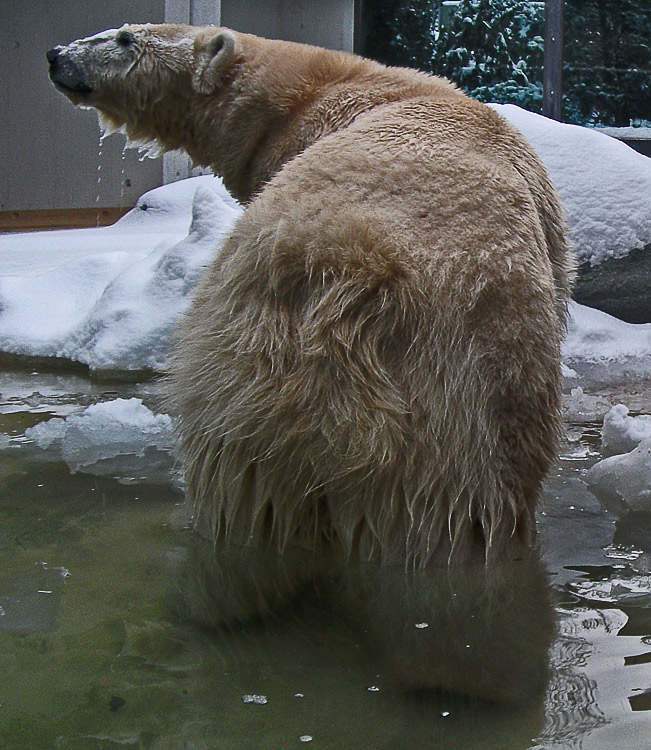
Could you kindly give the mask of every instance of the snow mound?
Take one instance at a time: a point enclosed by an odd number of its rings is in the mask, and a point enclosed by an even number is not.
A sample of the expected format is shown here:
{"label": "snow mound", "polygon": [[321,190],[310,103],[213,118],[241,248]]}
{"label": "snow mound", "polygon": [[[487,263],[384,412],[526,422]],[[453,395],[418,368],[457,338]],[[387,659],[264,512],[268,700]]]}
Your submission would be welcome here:
{"label": "snow mound", "polygon": [[489,105],[521,131],[539,155],[558,191],[567,215],[571,238],[578,262],[599,263],[609,257],[621,257],[633,249],[645,247],[651,242],[651,159],[635,151],[625,144],[597,130],[557,122],[513,105]]}
{"label": "snow mound", "polygon": [[609,457],[595,464],[586,474],[586,481],[593,490],[610,496],[615,495],[624,500],[629,508],[634,511],[651,511],[651,437],[643,440],[635,449],[628,453]]}
{"label": "snow mound", "polygon": [[79,361],[95,369],[134,369],[134,366],[156,370],[163,369],[176,323],[189,303],[191,294],[203,271],[215,254],[216,243],[237,214],[233,209],[227,208],[208,187],[199,186],[195,192],[192,208],[192,218],[188,236],[170,247],[162,243],[146,256],[129,266],[109,282],[88,316],[60,350],[60,356]]}
{"label": "snow mound", "polygon": [[[167,414],[156,414],[146,407],[140,398],[114,400],[91,405],[78,414],[63,418],[53,418],[25,430],[25,437],[32,441],[52,458],[64,460],[73,472],[101,465],[100,469],[90,473],[110,474],[124,471],[125,463],[110,460],[125,456],[148,460],[132,462],[131,468],[150,469],[158,460],[157,468],[171,465],[169,454],[173,445],[173,435],[171,419]],[[165,460],[155,456],[156,451],[165,454]]]}
{"label": "snow mound", "polygon": [[189,296],[204,266],[210,262],[222,237],[240,212],[218,178],[204,176],[167,185],[144,194],[134,209],[111,227],[4,235],[0,239],[0,350],[20,355],[61,357],[86,364],[92,369],[160,369],[176,321],[189,302]]}
{"label": "snow mound", "polygon": [[634,417],[628,416],[630,410],[623,404],[617,404],[605,415],[602,433],[602,445],[605,455],[610,456],[629,452],[636,448],[644,439],[651,438],[651,415],[642,415]]}

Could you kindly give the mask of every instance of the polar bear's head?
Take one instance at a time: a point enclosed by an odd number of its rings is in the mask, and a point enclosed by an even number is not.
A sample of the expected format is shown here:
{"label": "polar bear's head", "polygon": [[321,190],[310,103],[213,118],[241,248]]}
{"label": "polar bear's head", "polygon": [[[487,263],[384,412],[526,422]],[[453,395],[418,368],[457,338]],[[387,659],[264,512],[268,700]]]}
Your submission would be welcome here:
{"label": "polar bear's head", "polygon": [[300,53],[287,52],[286,46],[307,51],[315,48],[270,41],[222,28],[164,24],[127,25],[50,49],[46,54],[53,85],[77,106],[97,109],[101,123],[109,132],[120,129],[135,143],[156,144],[156,151],[184,149],[198,165],[208,166],[224,178],[232,192],[241,200],[246,200],[277,166],[266,159],[261,175],[245,175],[246,164],[251,161],[251,151],[259,146],[262,133],[269,131],[271,122],[282,118],[277,103],[282,97],[280,91],[301,66],[292,64]]}
{"label": "polar bear's head", "polygon": [[[125,125],[129,127],[153,114],[155,108],[183,92],[181,101],[195,92],[206,94],[214,92],[219,82],[219,69],[235,56],[236,36],[227,29],[201,28],[179,25],[146,25],[126,25],[75,41],[65,46],[58,46],[46,52],[50,77],[54,85],[76,105],[96,108],[117,126]],[[178,109],[181,102],[177,99],[174,106]]]}

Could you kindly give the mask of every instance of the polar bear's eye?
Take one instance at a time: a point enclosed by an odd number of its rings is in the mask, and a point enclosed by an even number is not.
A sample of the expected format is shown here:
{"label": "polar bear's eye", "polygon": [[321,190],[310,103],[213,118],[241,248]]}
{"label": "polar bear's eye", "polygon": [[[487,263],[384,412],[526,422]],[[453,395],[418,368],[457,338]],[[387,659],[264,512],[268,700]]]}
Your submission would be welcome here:
{"label": "polar bear's eye", "polygon": [[131,32],[124,30],[120,30],[116,37],[116,43],[122,47],[128,47],[133,44],[134,40],[134,36]]}

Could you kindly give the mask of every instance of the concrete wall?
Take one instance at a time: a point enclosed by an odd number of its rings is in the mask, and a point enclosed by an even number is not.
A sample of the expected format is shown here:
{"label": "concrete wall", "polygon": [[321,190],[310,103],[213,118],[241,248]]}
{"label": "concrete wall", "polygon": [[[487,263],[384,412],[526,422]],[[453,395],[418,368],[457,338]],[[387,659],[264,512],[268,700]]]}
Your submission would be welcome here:
{"label": "concrete wall", "polygon": [[241,0],[221,0],[221,25],[266,37],[312,44],[332,49],[353,51],[354,5],[354,0],[252,0],[248,2]]}
{"label": "concrete wall", "polygon": [[100,144],[96,113],[73,107],[49,82],[45,54],[50,47],[129,22],[174,22],[222,25],[268,37],[310,43],[335,49],[352,50],[355,0],[65,0],[0,0],[0,44],[5,56],[0,71],[0,211],[132,206],[142,193],[156,186],[192,174],[188,158],[181,154],[167,154],[161,159],[140,161],[138,153],[130,149],[123,153],[124,137],[118,134],[108,137]]}
{"label": "concrete wall", "polygon": [[53,87],[48,78],[45,52],[53,46],[129,22],[163,22],[165,0],[71,0],[64,2],[53,0],[0,0],[0,47],[5,55],[0,71],[0,211],[133,205],[139,195],[162,182],[162,161],[148,159],[140,163],[137,152],[129,151],[122,157],[124,138],[119,134],[106,139],[100,149],[97,119],[95,112],[76,109]]}

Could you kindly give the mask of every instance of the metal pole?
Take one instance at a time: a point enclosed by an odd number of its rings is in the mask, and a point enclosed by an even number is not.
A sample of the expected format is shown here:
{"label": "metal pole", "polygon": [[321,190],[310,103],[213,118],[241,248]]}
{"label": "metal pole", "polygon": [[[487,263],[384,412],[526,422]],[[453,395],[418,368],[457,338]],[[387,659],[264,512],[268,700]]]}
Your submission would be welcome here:
{"label": "metal pole", "polygon": [[563,54],[563,17],[564,5],[563,0],[545,0],[545,30],[544,53],[543,88],[543,114],[548,117],[560,121],[562,117],[562,76]]}
{"label": "metal pole", "polygon": [[353,6],[354,10],[353,21],[353,52],[357,54],[362,54],[362,46],[363,42],[362,35],[362,28],[363,0],[354,0]]}

